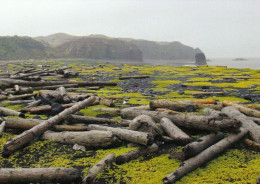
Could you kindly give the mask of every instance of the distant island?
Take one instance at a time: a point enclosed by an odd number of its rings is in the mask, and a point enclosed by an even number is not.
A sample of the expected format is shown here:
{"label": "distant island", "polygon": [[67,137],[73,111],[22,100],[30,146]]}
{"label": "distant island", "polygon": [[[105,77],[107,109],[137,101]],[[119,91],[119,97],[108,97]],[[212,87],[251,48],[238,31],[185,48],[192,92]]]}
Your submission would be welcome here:
{"label": "distant island", "polygon": [[181,43],[176,41],[172,42],[161,42],[142,40],[127,38],[114,38],[101,35],[79,36],[75,36],[63,33],[57,33],[47,36],[32,37],[10,36],[4,36],[0,37],[0,60],[38,59],[63,58],[78,58],[89,59],[112,60],[142,61],[145,60],[187,60],[191,61],[195,59],[195,54],[203,52],[198,48],[195,49],[189,46],[184,45]]}
{"label": "distant island", "polygon": [[246,61],[248,59],[242,58],[237,58],[233,59],[233,61]]}

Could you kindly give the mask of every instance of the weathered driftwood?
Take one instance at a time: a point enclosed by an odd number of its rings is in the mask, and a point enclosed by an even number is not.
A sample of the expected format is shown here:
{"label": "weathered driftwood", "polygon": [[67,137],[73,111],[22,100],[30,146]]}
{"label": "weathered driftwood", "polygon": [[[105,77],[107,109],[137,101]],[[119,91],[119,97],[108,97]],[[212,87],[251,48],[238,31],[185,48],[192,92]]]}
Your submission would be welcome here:
{"label": "weathered driftwood", "polygon": [[91,124],[95,123],[108,124],[112,124],[117,123],[117,120],[105,118],[99,118],[88,116],[70,115],[72,116],[68,116],[67,120],[71,123],[78,123]]}
{"label": "weathered driftwood", "polygon": [[66,125],[54,125],[54,129],[57,131],[85,131],[89,130],[87,128],[87,126],[82,125],[80,126],[76,125],[78,126]]}
{"label": "weathered driftwood", "polygon": [[33,76],[39,74],[46,73],[46,72],[44,69],[43,71],[39,71],[31,73],[19,75],[17,76],[12,76],[11,79],[20,79],[25,78],[31,76]]}
{"label": "weathered driftwood", "polygon": [[92,167],[89,171],[86,177],[82,180],[82,184],[89,184],[94,182],[97,175],[104,170],[104,169],[107,165],[113,163],[115,159],[115,155],[114,154],[110,154],[108,155],[97,163],[97,164]]}
{"label": "weathered driftwood", "polygon": [[38,136],[43,133],[54,125],[58,124],[61,120],[63,120],[69,115],[78,111],[83,108],[90,105],[91,104],[95,101],[95,97],[89,97],[91,98],[85,100],[81,102],[76,103],[75,105],[67,109],[66,109],[57,115],[49,119],[44,121],[30,129],[26,131],[14,138],[8,141],[7,142],[4,146],[3,155],[7,156],[11,154]]}
{"label": "weathered driftwood", "polygon": [[208,116],[200,116],[192,114],[187,114],[181,113],[174,115],[163,112],[151,111],[138,110],[134,110],[122,109],[120,114],[123,119],[133,119],[136,117],[140,115],[147,115],[151,117],[154,121],[159,122],[164,117],[169,118],[172,122],[178,126],[185,127],[191,129],[196,129],[212,131],[220,131],[228,129],[236,129],[240,126],[239,122],[232,120],[226,120],[222,122],[217,121],[216,122],[214,117]]}
{"label": "weathered driftwood", "polygon": [[1,137],[3,132],[5,128],[6,123],[7,122],[3,121],[2,122],[0,125],[0,137]]}
{"label": "weathered driftwood", "polygon": [[227,101],[224,101],[222,102],[224,106],[232,106],[237,109],[241,112],[249,116],[260,118],[260,111],[252,109],[236,103]]}
{"label": "weathered driftwood", "polygon": [[75,81],[36,81],[26,81],[22,80],[6,79],[1,78],[0,80],[0,84],[5,86],[8,87],[12,87],[15,85],[28,86],[32,87],[43,86],[57,85],[70,84],[77,84],[80,86],[115,86],[118,84],[115,82],[101,82],[97,81],[93,82]]}
{"label": "weathered driftwood", "polygon": [[155,110],[155,111],[164,112],[171,114],[177,114],[181,112],[171,110],[169,109],[162,108],[158,108],[156,109]]}
{"label": "weathered driftwood", "polygon": [[112,108],[95,108],[91,109],[94,111],[98,111],[105,112],[113,114],[120,114],[120,109]]}
{"label": "weathered driftwood", "polygon": [[12,97],[8,97],[8,100],[20,99],[27,98],[32,96],[36,96],[38,94],[35,93],[31,93],[33,94],[29,94],[17,95]]}
{"label": "weathered driftwood", "polygon": [[164,108],[165,108],[176,111],[186,111],[187,108],[191,108],[192,107],[193,109],[197,109],[205,107],[214,108],[212,109],[220,110],[222,108],[222,104],[208,104],[198,103],[194,103],[194,101],[190,101],[189,103],[185,102],[179,102],[163,100],[152,100],[151,102],[150,100],[150,105],[151,109]]}
{"label": "weathered driftwood", "polygon": [[[21,112],[25,112],[33,114],[45,113],[51,111],[51,108],[53,108],[49,105],[42,105],[44,106],[31,107],[27,107],[20,110]],[[75,106],[75,103],[71,103],[69,104],[62,104],[60,105],[64,108],[68,108],[73,106],[74,104]]]}
{"label": "weathered driftwood", "polygon": [[13,110],[2,107],[0,107],[0,115],[9,116],[16,116],[23,117],[24,119],[25,115],[23,113]]}
{"label": "weathered driftwood", "polygon": [[247,117],[259,125],[260,125],[260,118],[258,118],[247,116]]}
{"label": "weathered driftwood", "polygon": [[210,146],[214,144],[220,140],[224,138],[224,134],[220,132],[216,133],[212,133],[208,135],[202,137],[198,139],[198,140],[187,145],[183,148],[184,155],[185,159],[187,159],[191,157],[196,155]]}
{"label": "weathered driftwood", "polygon": [[244,139],[244,142],[248,148],[258,152],[260,152],[260,143],[258,143],[249,139]]}
{"label": "weathered driftwood", "polygon": [[147,75],[139,75],[137,76],[123,76],[119,77],[120,80],[131,79],[137,79],[148,78],[151,76]]}
{"label": "weathered driftwood", "polygon": [[237,134],[234,134],[225,138],[213,145],[203,151],[194,157],[191,158],[183,162],[178,169],[168,175],[164,178],[163,177],[163,182],[168,184],[169,183],[173,183],[181,178],[185,175],[206,163],[222,152],[224,151],[234,143],[238,141],[242,138],[247,134],[248,130],[244,129],[241,129],[241,132]]}
{"label": "weathered driftwood", "polygon": [[226,115],[220,111],[217,111],[213,109],[207,108],[205,108],[202,113],[202,115],[207,116],[212,116],[216,118],[218,120],[222,120]]}
{"label": "weathered driftwood", "polygon": [[14,101],[8,101],[7,104],[14,105],[22,104],[26,104],[31,103],[36,101],[34,100],[16,100]]}
{"label": "weathered driftwood", "polygon": [[32,119],[28,119],[14,118],[8,118],[6,117],[2,119],[5,121],[6,121],[6,128],[21,130],[27,130],[37,125],[43,121],[45,120]]}
{"label": "weathered driftwood", "polygon": [[193,100],[194,103],[199,104],[216,104],[217,103],[216,100],[212,99],[201,99],[197,100]]}
{"label": "weathered driftwood", "polygon": [[222,112],[226,114],[228,117],[233,118],[241,122],[242,127],[249,130],[249,134],[252,138],[252,139],[258,143],[260,143],[260,126],[256,124],[256,123],[240,112],[235,108],[231,106],[229,106],[222,109]]}
{"label": "weathered driftwood", "polygon": [[153,143],[151,146],[145,147],[143,146],[135,150],[130,151],[126,153],[119,155],[116,159],[116,164],[123,164],[135,159],[137,159],[139,157],[143,157],[153,153],[158,152],[159,148],[157,144]]}
{"label": "weathered driftwood", "polygon": [[71,103],[72,102],[70,98],[67,94],[66,89],[64,87],[60,87],[57,89],[58,93],[62,96],[62,101],[65,103]]}
{"label": "weathered driftwood", "polygon": [[35,101],[30,103],[24,108],[34,107],[38,106],[41,102],[41,100],[37,100]]}
{"label": "weathered driftwood", "polygon": [[56,132],[45,132],[41,137],[41,139],[46,140],[54,140],[57,142],[64,144],[73,144],[71,145],[77,144],[88,147],[101,148],[103,148],[111,146],[117,143],[118,143],[118,139],[114,136],[113,135],[111,131],[106,131],[90,130],[92,131],[72,132],[74,131]]}
{"label": "weathered driftwood", "polygon": [[130,130],[120,128],[116,128],[104,126],[91,124],[89,125],[88,126],[89,130],[103,130],[110,131],[115,135],[121,139],[126,140],[130,142],[132,142],[144,145],[151,145],[153,142],[153,136],[150,134],[143,132],[141,132]]}
{"label": "weathered driftwood", "polygon": [[143,106],[138,106],[130,107],[122,109],[124,111],[138,110],[151,110],[150,106],[148,105],[141,105]]}
{"label": "weathered driftwood", "polygon": [[129,129],[132,130],[143,132],[147,132],[150,133],[155,136],[161,136],[163,134],[162,130],[158,128],[158,127],[151,117],[146,115],[139,115],[141,116],[137,116],[129,125]]}
{"label": "weathered driftwood", "polygon": [[80,177],[80,173],[79,170],[72,168],[1,168],[0,171],[0,183],[4,183],[8,184],[13,183],[32,183],[30,182],[37,183],[71,183],[79,181]]}
{"label": "weathered driftwood", "polygon": [[179,141],[183,143],[185,143],[190,142],[191,138],[173,123],[170,119],[166,118],[162,118],[160,122],[161,125],[163,129],[169,137],[170,137],[174,140]]}
{"label": "weathered driftwood", "polygon": [[192,93],[192,95],[195,95],[193,96],[198,95],[223,95],[226,93],[222,92],[198,92],[196,93]]}
{"label": "weathered driftwood", "polygon": [[58,85],[44,86],[34,87],[31,89],[36,90],[43,90],[41,89],[47,90],[56,89],[60,87],[62,87],[69,88],[79,86],[76,84],[64,84],[62,85]]}

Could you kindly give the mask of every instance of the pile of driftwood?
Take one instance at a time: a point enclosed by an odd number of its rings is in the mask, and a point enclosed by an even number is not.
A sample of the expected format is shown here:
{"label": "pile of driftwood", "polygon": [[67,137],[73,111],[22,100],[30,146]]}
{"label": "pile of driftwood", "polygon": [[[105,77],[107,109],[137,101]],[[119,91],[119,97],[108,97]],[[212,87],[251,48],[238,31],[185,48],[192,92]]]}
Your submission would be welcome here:
{"label": "pile of driftwood", "polygon": [[[206,163],[238,141],[242,139],[248,132],[249,138],[244,139],[245,144],[251,149],[259,151],[260,147],[260,111],[249,106],[232,102],[225,101],[219,104],[214,100],[205,100],[183,101],[178,102],[157,100],[150,101],[150,105],[117,109],[111,108],[115,105],[112,98],[106,97],[99,97],[94,94],[86,94],[76,93],[72,94],[66,93],[72,88],[76,88],[80,86],[95,86],[95,88],[101,87],[107,85],[116,85],[116,83],[108,82],[81,82],[59,81],[36,81],[17,80],[17,78],[25,79],[31,75],[18,73],[10,78],[4,78],[0,79],[1,87],[7,88],[1,92],[1,99],[9,99],[11,104],[28,104],[26,107],[18,111],[0,107],[1,122],[0,129],[0,135],[5,128],[25,131],[13,139],[7,141],[3,149],[3,156],[7,157],[39,137],[43,140],[54,140],[60,143],[73,145],[74,149],[85,150],[85,147],[92,148],[105,148],[119,146],[126,142],[130,146],[134,145],[140,147],[138,149],[125,153],[116,157],[111,153],[90,169],[86,177],[82,181],[78,169],[62,168],[40,168],[0,169],[0,183],[41,182],[53,182],[70,183],[75,182],[92,183],[96,177],[107,165],[115,162],[115,164],[123,164],[139,157],[159,152],[161,144],[168,143],[185,145],[181,153],[171,153],[170,157],[180,159],[183,161],[179,168],[171,173],[163,179],[163,183],[173,183],[188,173]],[[107,112],[120,115],[122,119],[113,119],[92,117],[81,115],[78,111],[89,106],[98,104],[102,103],[110,108],[98,108],[94,110]],[[207,131],[208,135],[200,138],[192,143],[192,138],[187,133],[187,129]],[[39,114],[47,114],[51,116],[46,120],[30,119],[26,119],[24,113]],[[202,115],[184,112],[191,108],[196,110],[204,108]],[[35,99],[36,93],[32,92],[39,89],[39,99]],[[9,118],[5,116],[17,116],[22,118]],[[227,136],[222,132],[228,132],[233,134]]]}

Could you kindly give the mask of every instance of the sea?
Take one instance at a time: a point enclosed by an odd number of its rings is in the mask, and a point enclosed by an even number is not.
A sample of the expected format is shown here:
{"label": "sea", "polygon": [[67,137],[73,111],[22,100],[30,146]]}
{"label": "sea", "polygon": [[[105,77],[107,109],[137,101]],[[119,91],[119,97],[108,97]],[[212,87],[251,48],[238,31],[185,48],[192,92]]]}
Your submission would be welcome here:
{"label": "sea", "polygon": [[[258,58],[243,58],[243,60],[235,60],[235,58],[210,58],[207,60],[207,64],[210,66],[226,66],[230,68],[247,68],[260,70],[260,57],[256,57]],[[160,60],[144,60],[143,64],[161,65],[180,66],[196,66],[194,61],[180,60],[176,61]]]}

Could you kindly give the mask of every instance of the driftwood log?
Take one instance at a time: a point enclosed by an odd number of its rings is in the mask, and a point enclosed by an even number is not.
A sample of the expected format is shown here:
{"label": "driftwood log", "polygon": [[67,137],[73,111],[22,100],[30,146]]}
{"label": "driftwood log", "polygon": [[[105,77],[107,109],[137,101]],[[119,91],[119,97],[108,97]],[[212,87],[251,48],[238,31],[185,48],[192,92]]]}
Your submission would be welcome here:
{"label": "driftwood log", "polygon": [[0,125],[0,137],[2,137],[2,134],[5,128],[6,123],[7,122],[3,121],[2,122]]}
{"label": "driftwood log", "polygon": [[196,129],[212,131],[216,131],[229,130],[236,129],[240,127],[240,123],[237,121],[226,119],[228,120],[219,121],[215,121],[215,118],[210,116],[200,116],[192,114],[187,114],[181,113],[174,115],[163,112],[151,111],[138,110],[134,110],[122,109],[120,114],[123,119],[133,119],[138,116],[141,115],[147,115],[151,117],[154,121],[159,122],[160,122],[161,119],[165,117],[170,119],[175,125],[188,128],[191,129]]}
{"label": "driftwood log", "polygon": [[30,182],[37,183],[67,183],[67,184],[79,181],[80,179],[80,174],[79,170],[72,168],[1,168],[0,171],[0,183],[4,183],[8,184],[13,183],[32,183]]}
{"label": "driftwood log", "polygon": [[101,160],[95,165],[90,169],[86,177],[82,180],[82,184],[89,184],[94,182],[97,175],[104,170],[104,169],[107,165],[113,163],[115,159],[115,155],[114,154],[110,154],[105,157],[105,158]]}
{"label": "driftwood log", "polygon": [[231,106],[229,106],[222,109],[222,112],[226,114],[228,117],[233,118],[241,122],[243,128],[244,128],[249,130],[249,134],[252,138],[252,139],[258,143],[260,143],[260,126],[255,123],[250,119],[235,108]]}
{"label": "driftwood log", "polygon": [[89,130],[100,130],[111,131],[113,134],[121,139],[126,140],[130,142],[132,142],[144,145],[151,145],[153,142],[153,137],[151,134],[143,132],[141,132],[130,130],[120,128],[116,128],[104,126],[91,124],[89,125],[88,126]]}
{"label": "driftwood log", "polygon": [[260,143],[258,143],[249,139],[245,139],[244,142],[248,148],[255,151],[260,152]]}
{"label": "driftwood log", "polygon": [[115,144],[119,142],[117,138],[113,135],[111,131],[105,131],[91,130],[93,131],[74,132],[70,131],[57,133],[58,132],[46,132],[42,135],[41,139],[46,140],[54,140],[57,142],[64,144],[70,144],[72,145],[77,144],[88,147],[99,148],[104,148],[109,147],[113,145],[117,145],[118,144]]}
{"label": "driftwood log", "polygon": [[222,108],[222,104],[211,104],[195,103],[194,101],[180,102],[173,101],[161,100],[152,100],[151,102],[150,100],[150,105],[151,109],[164,108],[165,108],[176,111],[186,111],[187,109],[192,107],[192,108],[196,110],[197,109],[207,107],[217,110],[221,110]]}
{"label": "driftwood log", "polygon": [[71,123],[78,123],[91,124],[95,123],[102,124],[113,124],[118,122],[118,120],[111,119],[105,118],[99,118],[88,116],[71,115],[70,117],[69,115],[67,120]]}
{"label": "driftwood log", "polygon": [[238,141],[245,136],[248,132],[248,130],[242,128],[240,133],[231,135],[225,138],[213,145],[203,151],[194,157],[191,158],[183,162],[178,169],[168,175],[164,178],[163,179],[164,184],[173,183],[181,178],[185,175],[192,171],[211,160],[212,159],[216,156],[224,151],[234,143]]}
{"label": "driftwood log", "polygon": [[20,148],[25,145],[38,136],[43,133],[54,125],[58,124],[61,120],[63,120],[69,115],[76,112],[85,107],[91,104],[95,101],[95,97],[89,97],[91,98],[85,100],[81,102],[76,103],[75,105],[67,109],[66,109],[57,115],[45,121],[44,121],[30,129],[26,131],[14,138],[8,141],[7,142],[4,146],[3,154],[4,156],[8,156]]}
{"label": "driftwood log", "polygon": [[170,119],[166,118],[162,118],[160,122],[161,125],[163,129],[169,137],[173,138],[172,139],[182,143],[185,143],[190,142],[191,138],[173,123]]}
{"label": "driftwood log", "polygon": [[202,137],[198,139],[198,140],[187,145],[183,148],[184,155],[185,159],[187,159],[191,157],[196,155],[210,146],[214,144],[220,140],[224,138],[224,134],[220,132],[216,133],[212,133],[208,135]]}
{"label": "driftwood log", "polygon": [[224,106],[232,106],[237,109],[241,112],[249,116],[260,118],[260,111],[252,109],[236,103],[227,101],[224,101],[222,102]]}
{"label": "driftwood log", "polygon": [[0,107],[0,115],[9,116],[18,116],[24,118],[25,116],[23,113],[13,110],[2,107]]}
{"label": "driftwood log", "polygon": [[[21,112],[25,112],[33,114],[38,114],[45,113],[51,111],[52,107],[49,105],[41,105],[43,106],[30,107],[26,107],[20,110]],[[73,106],[74,104],[75,106],[75,103],[71,103],[69,104],[62,104],[60,105],[64,108],[68,108]]]}
{"label": "driftwood log", "polygon": [[120,114],[120,109],[112,108],[95,108],[91,109],[94,111],[98,111],[105,112],[113,114]]}
{"label": "driftwood log", "polygon": [[153,153],[158,152],[159,148],[157,144],[153,143],[151,146],[145,147],[141,147],[135,150],[130,151],[126,153],[119,155],[116,159],[116,164],[123,164],[135,159],[140,158],[138,157],[143,157]]}
{"label": "driftwood log", "polygon": [[28,119],[14,118],[10,118],[4,117],[3,120],[6,121],[6,128],[21,130],[26,130],[30,129],[35,126],[44,121],[45,120],[32,119]]}
{"label": "driftwood log", "polygon": [[74,126],[70,125],[54,125],[54,129],[57,131],[85,131],[89,130],[87,128],[87,126],[81,125]]}
{"label": "driftwood log", "polygon": [[55,85],[72,84],[76,84],[80,86],[115,86],[118,84],[115,82],[101,82],[97,81],[93,82],[89,82],[73,81],[26,81],[22,80],[6,79],[1,78],[0,81],[0,85],[2,85],[6,87],[12,87],[15,85],[28,86],[32,87],[45,86]]}
{"label": "driftwood log", "polygon": [[150,116],[144,115],[139,115],[141,116],[137,116],[129,125],[129,129],[132,130],[143,132],[147,132],[153,134],[151,135],[155,136],[155,137],[163,134],[162,130],[160,129],[159,128]]}

